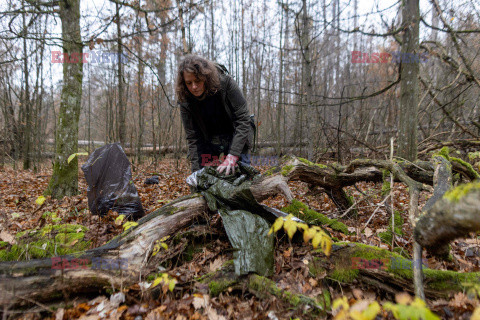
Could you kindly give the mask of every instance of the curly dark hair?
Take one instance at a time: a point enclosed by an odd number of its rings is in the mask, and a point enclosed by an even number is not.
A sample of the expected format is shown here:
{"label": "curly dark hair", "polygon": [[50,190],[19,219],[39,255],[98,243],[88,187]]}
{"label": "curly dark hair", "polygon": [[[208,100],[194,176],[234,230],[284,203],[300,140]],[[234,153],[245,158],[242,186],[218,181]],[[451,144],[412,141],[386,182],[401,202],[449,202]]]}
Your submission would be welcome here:
{"label": "curly dark hair", "polygon": [[185,83],[184,76],[184,72],[189,72],[194,74],[199,79],[205,81],[205,95],[213,95],[220,89],[220,77],[217,69],[213,62],[197,55],[190,54],[183,57],[178,67],[175,89],[177,98],[179,102],[185,102],[187,98],[192,97]]}

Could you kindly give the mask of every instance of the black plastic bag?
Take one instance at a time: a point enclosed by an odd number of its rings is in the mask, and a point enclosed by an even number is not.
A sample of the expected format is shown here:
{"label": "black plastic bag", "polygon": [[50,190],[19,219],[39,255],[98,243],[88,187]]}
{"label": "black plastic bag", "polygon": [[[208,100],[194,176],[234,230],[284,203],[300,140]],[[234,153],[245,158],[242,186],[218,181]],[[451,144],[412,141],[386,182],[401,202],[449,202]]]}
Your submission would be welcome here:
{"label": "black plastic bag", "polygon": [[120,214],[131,216],[135,221],[144,215],[144,211],[137,191],[132,179],[131,167],[128,159],[119,143],[109,144],[95,150],[89,157],[87,161],[82,167],[88,185],[87,194],[89,207],[92,214],[103,216],[110,210],[116,211]]}

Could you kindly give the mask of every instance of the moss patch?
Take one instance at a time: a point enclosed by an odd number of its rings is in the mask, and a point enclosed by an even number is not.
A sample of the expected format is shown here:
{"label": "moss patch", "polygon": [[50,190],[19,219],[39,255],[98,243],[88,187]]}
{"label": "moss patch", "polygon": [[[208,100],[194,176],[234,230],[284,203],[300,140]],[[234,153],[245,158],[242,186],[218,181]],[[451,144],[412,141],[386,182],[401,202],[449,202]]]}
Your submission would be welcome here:
{"label": "moss patch", "polygon": [[219,281],[213,280],[208,284],[209,290],[211,296],[218,296],[218,295],[229,287],[237,283],[237,279],[220,279]]}
{"label": "moss patch", "polygon": [[277,166],[275,166],[273,167],[268,170],[262,175],[267,176],[268,176],[272,175],[281,171],[281,168]]}
{"label": "moss patch", "polygon": [[[395,277],[401,278],[409,281],[413,279],[413,274],[412,261],[394,252],[393,253],[387,250],[372,246],[356,243],[355,244],[343,242],[339,242],[334,245],[341,246],[352,246],[348,249],[351,257],[359,257],[367,260],[380,259],[386,263],[385,271],[392,274]],[[463,291],[468,283],[477,283],[480,278],[480,272],[462,273],[451,271],[429,269],[424,267],[423,270],[425,277],[425,286],[430,289],[441,291],[450,292]],[[336,267],[329,275],[330,278],[343,282],[350,282],[358,276],[360,270],[352,269],[348,269],[347,266],[350,261],[344,261],[339,259],[335,261]]]}
{"label": "moss patch", "polygon": [[293,215],[301,219],[307,223],[315,225],[327,226],[335,230],[343,233],[348,235],[348,227],[344,224],[335,219],[331,219],[322,214],[315,211],[311,209],[305,204],[300,201],[293,199],[291,204],[283,208],[282,211]]}
{"label": "moss patch", "polygon": [[476,181],[478,182],[473,182],[466,184],[464,184],[460,185],[453,189],[446,192],[443,197],[444,198],[451,202],[457,202],[463,197],[473,190],[480,189],[480,181]]}
{"label": "moss patch", "polygon": [[328,167],[326,165],[314,163],[304,158],[298,158],[299,161],[307,165],[314,166],[316,166],[323,169]]}
{"label": "moss patch", "polygon": [[341,268],[337,268],[334,270],[329,275],[329,277],[334,280],[338,281],[342,283],[351,283],[358,275],[360,270],[356,269]]}
{"label": "moss patch", "polygon": [[285,165],[281,170],[281,174],[286,177],[290,173],[294,166],[292,165]]}
{"label": "moss patch", "polygon": [[5,261],[24,260],[42,258],[46,258],[55,256],[71,254],[77,252],[86,250],[90,245],[91,241],[83,241],[87,228],[80,225],[68,224],[53,225],[49,224],[40,229],[27,230],[23,232],[19,232],[16,236],[17,244],[13,245],[9,248],[0,251],[0,260]]}
{"label": "moss patch", "polygon": [[251,275],[249,278],[248,287],[254,291],[259,295],[262,295],[266,293],[273,295],[282,300],[290,304],[295,307],[302,305],[306,305],[315,306],[314,310],[324,310],[325,301],[320,303],[314,299],[308,297],[300,294],[296,294],[285,290],[280,289],[275,283],[275,282],[265,277],[260,276],[256,275]]}
{"label": "moss patch", "polygon": [[450,161],[452,162],[456,162],[465,167],[470,174],[476,178],[474,179],[480,179],[480,176],[478,172],[474,170],[473,166],[469,163],[463,160],[458,158],[450,157]]}

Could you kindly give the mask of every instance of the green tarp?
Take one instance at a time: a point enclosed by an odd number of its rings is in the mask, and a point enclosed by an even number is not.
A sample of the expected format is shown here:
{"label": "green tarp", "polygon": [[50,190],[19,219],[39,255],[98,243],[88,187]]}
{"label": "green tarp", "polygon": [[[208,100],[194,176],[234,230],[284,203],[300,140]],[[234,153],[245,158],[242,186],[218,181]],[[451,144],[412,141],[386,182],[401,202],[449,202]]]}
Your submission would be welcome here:
{"label": "green tarp", "polygon": [[214,167],[206,167],[196,174],[196,188],[205,198],[211,211],[218,211],[222,218],[227,235],[235,251],[234,256],[235,274],[242,275],[251,272],[268,276],[273,273],[274,236],[268,234],[271,224],[277,217],[267,210],[255,200],[250,190],[251,182],[259,176],[257,170],[252,167],[239,163],[239,169],[234,175],[226,176],[217,172]]}

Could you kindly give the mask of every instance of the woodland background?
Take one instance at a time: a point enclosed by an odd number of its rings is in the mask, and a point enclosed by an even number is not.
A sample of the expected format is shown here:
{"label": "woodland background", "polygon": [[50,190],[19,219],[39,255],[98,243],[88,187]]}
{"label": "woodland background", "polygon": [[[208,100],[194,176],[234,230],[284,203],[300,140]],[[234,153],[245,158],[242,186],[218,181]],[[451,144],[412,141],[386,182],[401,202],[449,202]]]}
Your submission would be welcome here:
{"label": "woodland background", "polygon": [[[327,156],[341,162],[355,153],[374,153],[378,156],[388,150],[390,138],[397,138],[400,117],[403,112],[400,103],[399,63],[352,63],[352,51],[359,51],[371,57],[373,53],[401,52],[401,2],[375,3],[352,1],[190,1],[131,1],[81,2],[81,38],[85,47],[83,52],[109,55],[108,61],[119,52],[128,59],[123,65],[115,62],[85,63],[83,69],[82,97],[78,134],[81,148],[91,151],[96,140],[99,144],[118,141],[135,151],[135,161],[140,162],[147,153],[157,159],[168,151],[182,157],[185,153],[185,139],[173,88],[176,66],[183,53],[193,52],[224,64],[242,88],[252,113],[256,114],[259,143],[274,148],[263,152],[279,155],[292,151],[313,161]],[[1,163],[22,159],[24,168],[33,168],[46,156],[52,156],[62,83],[62,64],[54,63],[54,51],[61,51],[60,19],[54,7],[37,8],[33,1],[4,1],[2,8],[0,83]],[[478,138],[480,128],[478,116],[479,66],[478,3],[474,1],[421,3],[419,53],[428,58],[419,64],[418,103],[418,145],[421,151],[436,142]]]}
{"label": "woodland background", "polygon": [[[472,214],[462,238],[451,241],[451,260],[445,261],[424,250],[413,240],[416,218],[429,198],[440,183],[436,178],[443,169],[446,173],[444,192],[454,185],[479,179],[478,169],[480,125],[478,99],[480,84],[480,4],[476,1],[425,1],[411,0],[384,2],[326,0],[276,1],[195,0],[158,1],[4,0],[0,4],[0,185],[4,194],[0,203],[0,254],[5,258],[17,246],[28,261],[0,264],[1,275],[9,274],[8,281],[0,281],[3,289],[13,285],[12,291],[0,290],[0,313],[6,318],[21,314],[33,318],[50,317],[60,319],[97,317],[104,311],[110,318],[134,319],[139,316],[150,319],[299,318],[331,317],[331,301],[346,298],[344,319],[350,317],[349,303],[364,312],[373,300],[383,303],[384,309],[379,316],[394,318],[385,305],[394,300],[417,315],[426,310],[422,305],[417,311],[403,291],[427,297],[430,309],[445,318],[469,319],[475,309],[479,317],[479,270],[478,205],[467,209],[443,199],[446,209]],[[275,253],[275,274],[270,278],[237,279],[212,291],[218,277],[232,276],[227,263],[233,256],[220,218],[208,211],[202,197],[190,195],[185,179],[190,172],[186,157],[186,140],[174,94],[175,71],[183,54],[196,53],[225,65],[244,93],[251,112],[257,116],[257,153],[282,159],[281,168],[258,167],[264,175],[256,188],[257,201],[302,217],[313,216],[312,224],[322,225],[334,239],[352,244],[335,250],[327,260],[323,251],[292,241],[280,232]],[[75,152],[91,152],[98,146],[119,141],[133,164],[133,179],[150,220],[141,222],[142,228],[150,228],[151,245],[166,241],[168,249],[155,257],[148,247],[144,253],[132,250],[143,237],[134,226],[126,233],[115,211],[102,218],[89,214],[86,196],[86,184],[79,169],[81,155],[68,160]],[[49,245],[34,254],[27,246],[40,231],[45,241],[57,240],[66,224],[73,224],[82,238],[62,245],[81,245],[83,250],[114,243],[101,254],[111,258],[113,250],[143,267],[132,268],[133,275],[73,270],[60,274],[51,269]],[[350,257],[376,249],[399,258],[423,257],[430,267],[425,285],[411,268],[393,274],[367,268],[350,270]],[[385,53],[411,52],[424,58],[422,62],[375,61],[375,55]],[[166,282],[154,290],[143,287],[146,282],[165,277],[177,281],[172,291]],[[476,204],[478,181],[465,193]],[[37,265],[38,278],[16,267]],[[57,63],[59,50],[69,53],[70,63]],[[160,185],[145,185],[144,179],[158,174]],[[71,53],[88,54],[88,63],[79,63]],[[122,293],[126,303],[113,303],[111,297]],[[363,62],[353,62],[353,51],[361,52]],[[32,276],[43,285],[30,287]],[[93,62],[93,53],[101,55],[101,61]],[[302,158],[280,158],[288,153]],[[119,234],[121,241],[108,242]],[[63,294],[44,294],[50,290]]]}

